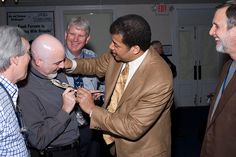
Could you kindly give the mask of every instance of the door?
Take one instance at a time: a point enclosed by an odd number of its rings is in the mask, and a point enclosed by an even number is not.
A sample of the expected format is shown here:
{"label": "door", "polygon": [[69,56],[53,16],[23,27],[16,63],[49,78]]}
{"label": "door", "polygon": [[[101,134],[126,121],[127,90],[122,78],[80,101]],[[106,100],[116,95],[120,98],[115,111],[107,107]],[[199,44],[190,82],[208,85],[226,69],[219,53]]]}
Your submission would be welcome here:
{"label": "door", "polygon": [[195,104],[193,104],[197,106],[202,105],[208,105],[208,95],[215,90],[220,71],[221,71],[220,62],[219,64],[220,58],[219,53],[217,52],[215,47],[216,44],[213,37],[209,36],[209,33],[210,27],[203,26],[199,26],[196,31],[198,39],[197,40],[197,45],[199,46],[199,50],[197,51],[198,55],[198,69],[196,82],[198,82],[198,91]]}
{"label": "door", "polygon": [[175,102],[176,106],[203,106],[208,104],[207,101],[208,100],[207,95],[214,91],[218,77],[219,73],[219,56],[215,49],[215,43],[212,37],[210,37],[208,33],[211,26],[200,25],[196,26],[180,26],[177,33],[178,39],[178,63],[177,68],[178,78],[176,82],[177,84],[177,88],[175,91]]}

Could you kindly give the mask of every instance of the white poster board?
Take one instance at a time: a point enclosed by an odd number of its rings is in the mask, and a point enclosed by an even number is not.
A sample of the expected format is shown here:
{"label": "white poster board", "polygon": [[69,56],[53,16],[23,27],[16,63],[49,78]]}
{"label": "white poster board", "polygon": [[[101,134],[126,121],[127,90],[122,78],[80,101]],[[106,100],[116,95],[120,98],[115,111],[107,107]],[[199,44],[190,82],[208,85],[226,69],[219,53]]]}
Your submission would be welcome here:
{"label": "white poster board", "polygon": [[29,40],[32,40],[39,35],[43,33],[48,33],[54,35],[55,35],[54,24],[54,12],[52,11],[30,11],[26,12],[7,12],[7,25],[17,26],[23,29],[28,35]]}

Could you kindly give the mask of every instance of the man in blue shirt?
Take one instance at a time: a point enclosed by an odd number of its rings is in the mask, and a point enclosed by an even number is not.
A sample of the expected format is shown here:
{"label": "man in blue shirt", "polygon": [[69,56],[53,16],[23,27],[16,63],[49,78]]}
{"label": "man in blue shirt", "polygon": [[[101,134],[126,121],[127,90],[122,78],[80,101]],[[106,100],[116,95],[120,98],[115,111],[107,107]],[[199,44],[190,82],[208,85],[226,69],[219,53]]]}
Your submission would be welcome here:
{"label": "man in blue shirt", "polygon": [[[67,28],[65,32],[66,48],[66,57],[71,59],[78,58],[92,58],[96,57],[96,54],[91,50],[85,48],[85,46],[88,42],[90,38],[90,28],[89,23],[87,20],[80,17],[73,17],[69,22]],[[95,132],[90,129],[88,123],[89,125],[89,119],[86,114],[82,113],[78,107],[77,112],[77,120],[79,124],[80,136],[80,156],[83,157],[98,157],[99,153],[99,144],[96,138],[94,138],[95,136]],[[78,86],[82,86],[87,89],[91,90],[95,90],[98,89],[98,81],[97,77],[93,76],[77,75],[67,75],[67,79],[70,85],[74,87],[78,88]]]}

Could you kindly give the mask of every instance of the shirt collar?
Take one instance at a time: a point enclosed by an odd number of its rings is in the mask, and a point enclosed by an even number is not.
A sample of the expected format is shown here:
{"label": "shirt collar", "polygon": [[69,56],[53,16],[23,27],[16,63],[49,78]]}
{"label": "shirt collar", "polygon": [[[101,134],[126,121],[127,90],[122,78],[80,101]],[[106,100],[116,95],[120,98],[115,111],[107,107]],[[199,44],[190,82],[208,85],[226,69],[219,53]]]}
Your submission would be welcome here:
{"label": "shirt collar", "polygon": [[231,66],[235,71],[236,67],[236,61],[233,61],[231,65]]}
{"label": "shirt collar", "polygon": [[128,63],[130,67],[130,69],[136,69],[133,71],[137,71],[136,70],[140,65],[141,64],[148,53],[148,51],[147,49],[144,53],[144,54],[141,55],[141,56],[134,60]]}
{"label": "shirt collar", "polygon": [[10,82],[7,78],[0,74],[0,81],[6,89],[12,98],[15,97],[15,94],[18,94],[18,89],[17,85]]}
{"label": "shirt collar", "polygon": [[49,80],[49,78],[48,78],[44,75],[42,74],[34,68],[32,64],[31,64],[29,68],[30,73],[31,73],[35,76],[40,78],[43,79]]}
{"label": "shirt collar", "polygon": [[[69,59],[73,59],[78,57],[76,56],[75,56],[71,53],[67,47],[66,46],[66,50],[65,54],[66,52],[66,57],[68,57]],[[84,54],[83,50],[82,52],[83,48],[80,52],[80,56],[79,54],[80,58],[83,58],[83,52]]]}

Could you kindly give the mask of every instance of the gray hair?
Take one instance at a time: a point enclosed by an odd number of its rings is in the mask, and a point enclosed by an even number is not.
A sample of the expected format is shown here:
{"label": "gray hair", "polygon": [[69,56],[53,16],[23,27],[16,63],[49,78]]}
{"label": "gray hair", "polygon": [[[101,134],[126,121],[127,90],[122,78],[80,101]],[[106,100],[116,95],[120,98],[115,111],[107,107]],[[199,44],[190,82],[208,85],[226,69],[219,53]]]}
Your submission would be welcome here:
{"label": "gray hair", "polygon": [[22,42],[22,38],[28,39],[27,38],[25,33],[21,28],[17,27],[11,26],[4,25],[6,26],[0,26],[0,71],[5,71],[10,65],[10,60],[12,57],[21,56],[25,54],[25,48]]}
{"label": "gray hair", "polygon": [[226,11],[227,21],[227,29],[230,29],[234,27],[235,25],[236,27],[236,0],[231,0],[227,1],[224,3],[217,6],[216,9],[220,9],[226,7],[228,7]]}
{"label": "gray hair", "polygon": [[81,17],[78,16],[76,17],[71,18],[71,19],[68,24],[67,27],[67,32],[72,25],[76,26],[77,29],[80,29],[85,30],[85,31],[88,37],[90,34],[90,26],[89,21]]}

